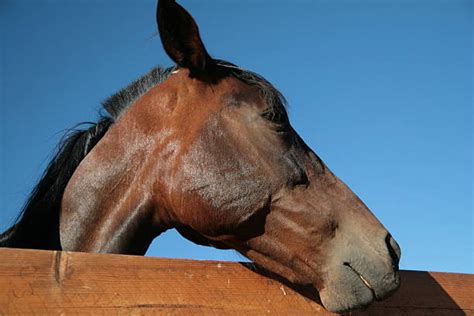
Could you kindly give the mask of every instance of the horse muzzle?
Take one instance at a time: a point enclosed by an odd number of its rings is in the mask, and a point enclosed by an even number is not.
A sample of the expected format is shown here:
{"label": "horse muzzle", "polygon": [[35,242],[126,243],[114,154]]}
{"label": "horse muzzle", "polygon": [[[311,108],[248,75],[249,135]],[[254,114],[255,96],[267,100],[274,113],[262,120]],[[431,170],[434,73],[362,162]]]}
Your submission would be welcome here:
{"label": "horse muzzle", "polygon": [[360,240],[350,240],[342,237],[339,241],[344,243],[344,247],[335,247],[336,251],[330,256],[330,263],[324,274],[323,287],[319,289],[320,298],[325,308],[332,312],[342,312],[366,307],[375,300],[381,300],[389,296],[397,290],[400,285],[400,279],[398,268],[401,252],[397,243],[388,233],[385,238],[384,243],[366,244],[362,246],[357,244]]}

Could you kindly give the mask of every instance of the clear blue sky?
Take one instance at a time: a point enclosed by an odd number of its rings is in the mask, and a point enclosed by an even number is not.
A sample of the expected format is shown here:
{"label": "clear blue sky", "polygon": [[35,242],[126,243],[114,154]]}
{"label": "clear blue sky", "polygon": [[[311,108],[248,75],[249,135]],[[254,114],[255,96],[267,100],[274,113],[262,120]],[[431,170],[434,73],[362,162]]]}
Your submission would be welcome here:
{"label": "clear blue sky", "polygon": [[[180,0],[198,21],[204,41],[213,56],[225,59],[262,74],[279,88],[289,100],[291,120],[295,128],[307,142],[344,181],[360,196],[398,240],[403,250],[401,265],[403,269],[474,272],[473,263],[473,10],[472,1],[406,1],[360,1]],[[10,225],[30,190],[42,172],[64,129],[83,121],[92,121],[97,119],[101,101],[157,64],[167,66],[172,62],[164,55],[155,26],[155,1],[10,1],[0,0],[1,67],[0,72],[0,149],[0,231]],[[242,260],[241,256],[232,251],[220,251],[192,245],[171,231],[156,239],[148,255],[205,259]]]}

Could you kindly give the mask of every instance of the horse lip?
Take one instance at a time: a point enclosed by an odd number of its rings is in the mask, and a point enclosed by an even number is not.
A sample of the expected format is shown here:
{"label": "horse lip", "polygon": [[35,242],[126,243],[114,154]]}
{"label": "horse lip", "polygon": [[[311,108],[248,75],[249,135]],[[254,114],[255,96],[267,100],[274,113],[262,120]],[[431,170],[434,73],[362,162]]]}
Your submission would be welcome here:
{"label": "horse lip", "polygon": [[372,293],[373,298],[378,299],[376,294],[375,291],[371,285],[364,277],[364,276],[351,266],[350,263],[346,262],[344,262],[343,265],[346,266],[354,272],[361,280],[364,284]]}

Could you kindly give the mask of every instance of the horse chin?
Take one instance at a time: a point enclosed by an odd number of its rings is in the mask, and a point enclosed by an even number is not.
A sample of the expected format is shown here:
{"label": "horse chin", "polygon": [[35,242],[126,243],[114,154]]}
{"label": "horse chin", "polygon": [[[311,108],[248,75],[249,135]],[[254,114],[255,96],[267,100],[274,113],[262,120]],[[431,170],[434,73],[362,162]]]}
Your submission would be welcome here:
{"label": "horse chin", "polygon": [[364,271],[364,275],[355,269],[348,263],[344,263],[327,271],[323,289],[322,287],[319,291],[320,298],[324,307],[329,311],[339,313],[359,309],[363,309],[376,300],[381,300],[389,296],[397,290],[400,284],[400,278],[398,272],[395,271],[387,274],[382,278],[384,285],[370,283],[369,272]]}
{"label": "horse chin", "polygon": [[341,269],[327,275],[330,282],[326,282],[325,287],[319,291],[319,296],[324,307],[329,311],[339,313],[364,308],[374,301],[375,298],[372,289],[355,273],[349,270]]}

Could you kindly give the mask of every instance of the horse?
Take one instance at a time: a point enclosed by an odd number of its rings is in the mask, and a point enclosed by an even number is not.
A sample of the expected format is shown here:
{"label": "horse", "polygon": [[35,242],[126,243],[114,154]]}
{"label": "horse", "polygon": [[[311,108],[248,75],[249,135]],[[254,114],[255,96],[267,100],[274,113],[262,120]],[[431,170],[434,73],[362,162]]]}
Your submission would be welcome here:
{"label": "horse", "polygon": [[144,255],[152,240],[168,229],[177,229],[181,235],[197,244],[238,251],[259,266],[294,284],[309,285],[317,290],[323,306],[330,311],[339,312],[360,308],[387,297],[400,286],[398,267],[401,253],[397,242],[364,204],[305,143],[290,124],[284,96],[262,76],[226,61],[213,59],[206,50],[193,17],[174,0],[159,0],[156,14],[159,33],[165,51],[176,65],[167,69],[157,67],[102,103],[107,114],[89,128],[72,132],[66,136],[25,205],[15,224],[0,236],[0,246],[70,251]]}

